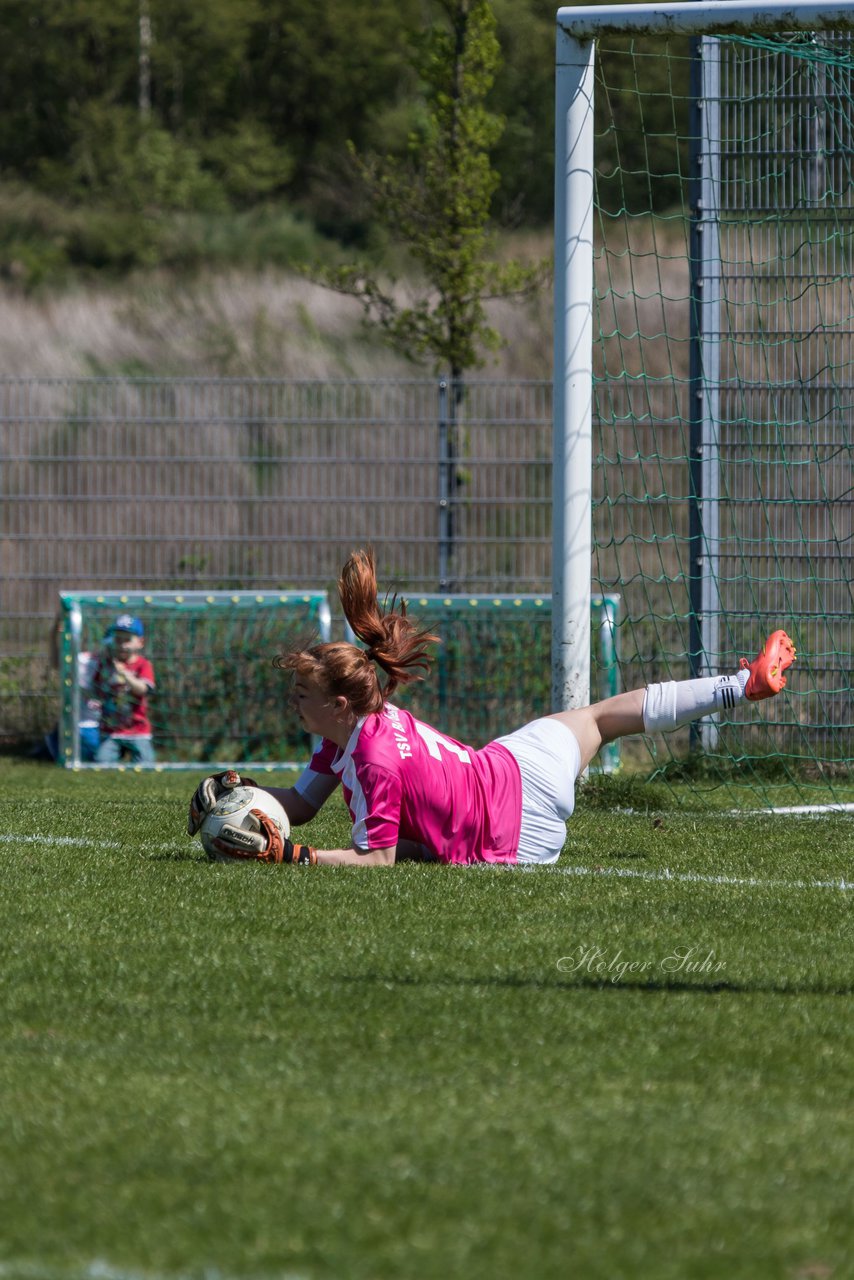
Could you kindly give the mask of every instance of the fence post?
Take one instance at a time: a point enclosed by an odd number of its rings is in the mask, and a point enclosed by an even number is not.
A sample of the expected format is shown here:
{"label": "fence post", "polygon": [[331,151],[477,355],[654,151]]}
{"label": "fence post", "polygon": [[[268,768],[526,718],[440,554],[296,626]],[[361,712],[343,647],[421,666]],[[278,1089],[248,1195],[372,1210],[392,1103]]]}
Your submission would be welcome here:
{"label": "fence post", "polygon": [[[720,487],[720,398],[721,282],[720,209],[721,185],[720,51],[718,38],[705,36],[694,42],[692,65],[692,109],[693,113],[691,245],[690,420],[690,659],[692,675],[698,677],[717,673],[720,658],[720,622],[721,606],[718,583],[720,548],[719,509]],[[691,745],[713,750],[718,740],[717,717],[708,716],[690,725]]]}
{"label": "fence post", "polygon": [[451,491],[450,472],[452,464],[449,413],[449,378],[441,377],[438,384],[439,434],[439,545],[438,550],[439,590],[448,590],[450,585],[453,531],[450,498]]}

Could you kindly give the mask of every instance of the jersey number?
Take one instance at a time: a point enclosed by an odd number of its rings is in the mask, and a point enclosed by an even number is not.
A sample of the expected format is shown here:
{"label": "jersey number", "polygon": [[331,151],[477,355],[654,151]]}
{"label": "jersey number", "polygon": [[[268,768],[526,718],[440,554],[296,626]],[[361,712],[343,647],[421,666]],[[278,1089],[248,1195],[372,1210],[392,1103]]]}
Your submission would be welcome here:
{"label": "jersey number", "polygon": [[418,722],[416,726],[418,734],[424,742],[431,757],[438,760],[442,759],[440,747],[456,756],[461,762],[467,764],[471,762],[469,752],[461,745],[445,737],[434,730],[428,725]]}

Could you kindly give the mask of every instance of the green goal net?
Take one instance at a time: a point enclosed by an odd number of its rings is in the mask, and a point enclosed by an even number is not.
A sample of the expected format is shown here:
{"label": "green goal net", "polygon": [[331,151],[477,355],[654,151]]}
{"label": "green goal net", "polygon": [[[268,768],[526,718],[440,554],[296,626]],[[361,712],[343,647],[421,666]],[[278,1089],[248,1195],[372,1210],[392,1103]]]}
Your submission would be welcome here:
{"label": "green goal net", "polygon": [[[742,655],[752,659],[767,632],[783,625],[794,638],[799,657],[781,698],[629,747],[647,775],[687,785],[688,803],[774,807],[845,804],[854,801],[850,775],[854,710],[851,686],[854,523],[854,286],[854,46],[847,30],[711,36],[607,33],[596,38],[594,134],[593,591],[621,593],[619,643],[624,686],[733,670]],[[568,32],[574,11],[562,10]]]}
{"label": "green goal net", "polygon": [[126,743],[116,764],[122,768],[222,768],[234,765],[277,768],[305,764],[314,747],[288,706],[290,683],[285,673],[273,666],[273,659],[283,650],[330,637],[330,611],[326,592],[225,591],[151,592],[131,591],[118,594],[60,593],[62,628],[60,654],[61,706],[59,760],[68,767],[98,768],[97,748],[104,735],[104,710],[92,681],[93,670],[117,622],[137,619],[144,633],[144,653],[153,666],[155,686],[148,699],[154,763],[137,765]]}
{"label": "green goal net", "polygon": [[[533,719],[550,713],[551,601],[549,596],[441,593],[412,595],[406,598],[411,617],[440,638],[429,677],[394,696],[415,715],[458,740],[478,747],[517,729]],[[596,697],[606,698],[621,690],[617,644],[620,597],[613,593],[591,599],[592,682]],[[620,767],[620,743],[611,743],[601,751],[592,768],[609,773]]]}

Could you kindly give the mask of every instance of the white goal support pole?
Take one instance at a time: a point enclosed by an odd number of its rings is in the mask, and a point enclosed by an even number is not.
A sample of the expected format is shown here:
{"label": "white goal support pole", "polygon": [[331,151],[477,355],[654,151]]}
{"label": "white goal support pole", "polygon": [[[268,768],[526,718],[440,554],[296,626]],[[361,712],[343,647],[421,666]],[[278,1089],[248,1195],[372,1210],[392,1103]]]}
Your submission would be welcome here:
{"label": "white goal support pole", "polygon": [[603,34],[716,35],[734,33],[757,34],[803,30],[850,30],[854,24],[854,4],[815,0],[787,3],[778,0],[711,0],[707,3],[626,4],[558,9],[556,44],[554,386],[552,628],[552,710],[588,705],[590,697],[590,615],[592,536],[593,236],[594,172],[593,76],[595,38]]}
{"label": "white goal support pole", "polygon": [[574,39],[559,25],[557,37],[556,126],[554,421],[553,475],[554,492],[552,594],[552,707],[555,711],[588,705],[590,686],[590,623],[592,522],[593,236],[593,72],[594,45]]}

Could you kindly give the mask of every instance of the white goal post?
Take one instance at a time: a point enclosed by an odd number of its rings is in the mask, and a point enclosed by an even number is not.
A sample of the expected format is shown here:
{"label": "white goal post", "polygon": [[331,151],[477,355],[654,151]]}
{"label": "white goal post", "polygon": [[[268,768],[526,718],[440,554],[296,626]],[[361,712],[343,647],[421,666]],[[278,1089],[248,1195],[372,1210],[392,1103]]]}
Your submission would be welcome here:
{"label": "white goal post", "polygon": [[708,3],[629,4],[558,9],[557,18],[556,65],[555,194],[554,426],[554,452],[552,695],[554,711],[588,704],[590,693],[590,615],[592,539],[592,458],[593,396],[594,61],[597,36],[769,34],[797,31],[850,30],[854,21],[852,4],[807,0],[797,3],[712,0]]}

